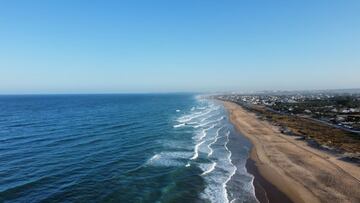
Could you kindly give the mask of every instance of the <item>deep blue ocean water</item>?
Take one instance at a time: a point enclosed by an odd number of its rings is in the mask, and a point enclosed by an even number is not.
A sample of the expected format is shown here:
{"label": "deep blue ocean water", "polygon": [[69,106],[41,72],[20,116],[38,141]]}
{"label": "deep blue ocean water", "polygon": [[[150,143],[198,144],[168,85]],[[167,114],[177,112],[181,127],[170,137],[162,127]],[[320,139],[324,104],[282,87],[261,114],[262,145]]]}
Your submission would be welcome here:
{"label": "deep blue ocean water", "polygon": [[142,95],[48,95],[0,96],[0,202],[188,202],[256,202],[252,183],[253,177],[246,172],[245,163],[249,153],[250,143],[237,133],[229,122],[227,113],[220,103],[190,94],[144,94]]}

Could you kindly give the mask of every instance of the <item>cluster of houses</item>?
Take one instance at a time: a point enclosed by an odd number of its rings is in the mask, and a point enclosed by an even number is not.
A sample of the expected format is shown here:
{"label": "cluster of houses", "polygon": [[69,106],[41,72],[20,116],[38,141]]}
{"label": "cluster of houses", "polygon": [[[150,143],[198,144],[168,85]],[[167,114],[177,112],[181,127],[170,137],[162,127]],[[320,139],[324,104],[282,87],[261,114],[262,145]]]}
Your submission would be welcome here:
{"label": "cluster of houses", "polygon": [[340,95],[334,94],[321,93],[311,94],[298,94],[251,94],[247,95],[241,94],[235,94],[219,95],[215,97],[218,99],[225,100],[248,105],[260,105],[265,106],[272,110],[282,113],[293,114],[310,117],[349,129],[353,129],[360,130],[360,94],[352,95],[345,97],[354,100],[355,106],[339,105],[335,102],[332,102]]}

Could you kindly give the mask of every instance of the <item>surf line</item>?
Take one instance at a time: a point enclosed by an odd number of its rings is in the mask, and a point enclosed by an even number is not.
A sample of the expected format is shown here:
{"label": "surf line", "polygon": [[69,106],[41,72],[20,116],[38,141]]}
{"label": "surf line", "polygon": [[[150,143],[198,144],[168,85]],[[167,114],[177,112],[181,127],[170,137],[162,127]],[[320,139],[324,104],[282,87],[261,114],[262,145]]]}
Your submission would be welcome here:
{"label": "surf line", "polygon": [[193,127],[196,128],[197,128],[205,126],[209,124],[218,122],[226,118],[227,117],[223,116],[220,118],[215,120],[202,124],[195,126]]}
{"label": "surf line", "polygon": [[216,124],[214,124],[208,128],[202,130],[202,135],[199,139],[199,141],[203,140],[207,135],[207,131],[208,131],[216,126]]}
{"label": "surf line", "polygon": [[217,164],[218,163],[214,162],[210,165],[212,166],[207,170],[202,173],[201,176],[203,176],[213,171],[215,168]]}
{"label": "surf line", "polygon": [[211,109],[210,107],[210,109],[204,112],[200,112],[197,114],[195,113],[181,117],[178,120],[178,122],[185,123],[183,122],[188,122],[196,118],[198,118],[202,116],[204,116],[212,112],[218,110],[216,109]]}
{"label": "surf line", "polygon": [[225,202],[230,202],[228,197],[227,188],[227,184],[235,174],[237,170],[237,168],[232,162],[231,158],[232,154],[230,150],[228,149],[227,144],[229,143],[229,139],[230,131],[228,131],[227,136],[226,134],[227,139],[226,143],[224,145],[225,149],[229,152],[229,154],[227,158],[228,158],[229,162],[233,167],[233,169],[229,176],[223,184],[224,194]]}
{"label": "surf line", "polygon": [[179,123],[181,124],[174,125],[173,128],[177,128],[182,127],[186,125],[185,123]]}
{"label": "surf line", "polygon": [[196,145],[194,150],[194,154],[193,157],[190,158],[190,160],[194,160],[198,158],[199,153],[198,152],[199,148],[205,141],[205,140],[197,144]]}
{"label": "surf line", "polygon": [[211,146],[216,143],[219,137],[219,133],[222,128],[224,128],[224,126],[220,127],[216,132],[216,135],[213,141],[214,142],[211,142],[208,146],[209,151],[208,156],[209,158],[213,153],[213,148],[212,150]]}

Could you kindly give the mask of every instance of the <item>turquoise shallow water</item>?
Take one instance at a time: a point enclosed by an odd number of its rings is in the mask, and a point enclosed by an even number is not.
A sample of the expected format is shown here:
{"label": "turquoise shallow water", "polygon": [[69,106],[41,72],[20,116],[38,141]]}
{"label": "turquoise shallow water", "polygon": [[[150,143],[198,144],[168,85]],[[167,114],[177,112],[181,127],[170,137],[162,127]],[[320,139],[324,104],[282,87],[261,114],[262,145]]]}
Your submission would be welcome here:
{"label": "turquoise shallow water", "polygon": [[246,172],[245,163],[248,156],[250,145],[245,139],[237,134],[228,120],[227,113],[220,104],[192,94],[147,94],[145,95],[47,95],[25,96],[0,96],[0,201],[11,202],[256,202],[252,183],[253,177]]}

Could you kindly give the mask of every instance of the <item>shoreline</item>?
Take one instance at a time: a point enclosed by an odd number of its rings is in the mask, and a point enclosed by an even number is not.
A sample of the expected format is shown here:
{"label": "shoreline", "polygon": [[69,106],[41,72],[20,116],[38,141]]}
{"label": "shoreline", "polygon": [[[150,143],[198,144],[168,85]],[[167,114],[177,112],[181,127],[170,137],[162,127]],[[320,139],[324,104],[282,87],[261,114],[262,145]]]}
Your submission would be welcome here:
{"label": "shoreline", "polygon": [[[360,186],[360,171],[358,166],[337,159],[339,158],[320,150],[312,148],[302,141],[290,136],[282,134],[278,128],[263,120],[261,120],[253,113],[246,110],[237,104],[229,102],[222,102],[229,113],[230,120],[241,134],[248,138],[253,145],[248,162],[246,166],[250,173],[254,175],[256,181],[254,180],[255,193],[260,202],[330,202],[356,202],[360,201],[360,191],[356,191]],[[281,200],[276,200],[273,198],[284,198]]]}
{"label": "shoreline", "polygon": [[255,191],[255,195],[257,199],[260,203],[291,203],[294,201],[291,201],[287,195],[282,192],[276,187],[264,178],[260,173],[256,165],[256,163],[250,156],[247,160],[246,165],[247,172],[254,176],[253,187],[254,185]]}

